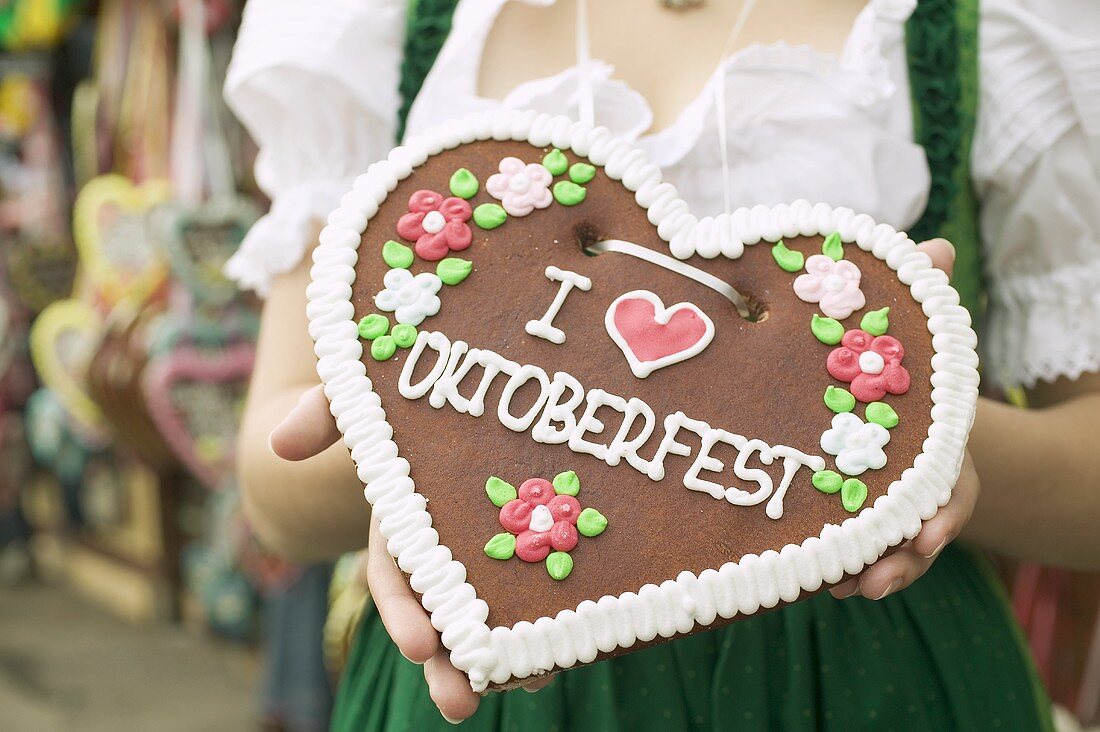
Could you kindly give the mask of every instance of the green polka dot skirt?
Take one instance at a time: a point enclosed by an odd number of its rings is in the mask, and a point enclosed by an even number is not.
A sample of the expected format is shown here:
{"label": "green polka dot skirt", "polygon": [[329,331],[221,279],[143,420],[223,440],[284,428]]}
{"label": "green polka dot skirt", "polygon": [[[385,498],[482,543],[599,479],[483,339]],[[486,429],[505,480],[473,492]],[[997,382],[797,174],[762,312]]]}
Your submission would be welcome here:
{"label": "green polka dot skirt", "polygon": [[[526,732],[590,730],[938,730],[1052,730],[1048,699],[1041,688],[999,585],[980,558],[950,546],[925,577],[908,589],[878,603],[856,598],[840,601],[825,595],[718,629],[561,674],[546,688],[534,694],[520,690],[486,695],[476,715],[460,726],[467,729]],[[404,659],[389,639],[376,613],[364,618],[340,686],[332,728],[340,732],[453,730],[431,702],[420,668]]]}

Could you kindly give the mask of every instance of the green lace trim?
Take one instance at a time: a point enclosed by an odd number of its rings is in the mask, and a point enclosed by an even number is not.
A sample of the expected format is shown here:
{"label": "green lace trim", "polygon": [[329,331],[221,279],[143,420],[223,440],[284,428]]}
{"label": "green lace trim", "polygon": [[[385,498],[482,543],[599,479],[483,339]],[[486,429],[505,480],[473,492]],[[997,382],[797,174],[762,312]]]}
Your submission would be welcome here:
{"label": "green lace trim", "polygon": [[453,14],[459,0],[410,0],[407,14],[406,33],[399,91],[401,101],[398,120],[397,138],[399,142],[403,137],[410,108],[434,63],[451,29]]}
{"label": "green lace trim", "polygon": [[906,37],[910,84],[913,101],[915,139],[924,147],[931,174],[931,184],[927,209],[909,233],[917,241],[939,236],[953,241],[957,254],[953,282],[977,322],[983,306],[982,260],[978,228],[976,199],[971,186],[969,161],[976,116],[978,79],[977,49],[978,33],[977,0],[921,0],[907,23]]}

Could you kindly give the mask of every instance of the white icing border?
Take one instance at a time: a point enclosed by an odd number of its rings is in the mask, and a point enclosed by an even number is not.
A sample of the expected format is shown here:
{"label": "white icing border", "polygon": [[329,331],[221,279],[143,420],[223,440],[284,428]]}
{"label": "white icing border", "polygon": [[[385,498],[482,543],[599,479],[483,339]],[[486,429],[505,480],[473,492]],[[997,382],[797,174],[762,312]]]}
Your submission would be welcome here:
{"label": "white icing border", "polygon": [[[955,290],[907,235],[848,209],[801,201],[772,208],[761,205],[698,220],[644,155],[603,128],[591,128],[562,116],[505,110],[472,114],[412,137],[362,174],[329,218],[315,251],[307,312],[324,390],[390,551],[418,593],[455,666],[468,674],[473,690],[596,659],[598,653],[692,630],[695,625],[771,607],[860,571],[889,548],[913,537],[948,499],[957,478],[975,408],[978,383],[976,337]],[[488,606],[466,581],[466,570],[439,541],[424,497],[417,492],[365,368],[351,298],[361,234],[388,194],[430,156],[465,143],[488,139],[526,141],[537,147],[554,146],[587,158],[632,191],[675,257],[740,257],[745,245],[788,237],[838,233],[886,263],[922,305],[932,337],[932,421],[920,455],[874,504],[839,525],[826,525],[819,536],[695,574],[688,572],[619,596],[581,602],[578,608],[510,627],[487,627]]]}

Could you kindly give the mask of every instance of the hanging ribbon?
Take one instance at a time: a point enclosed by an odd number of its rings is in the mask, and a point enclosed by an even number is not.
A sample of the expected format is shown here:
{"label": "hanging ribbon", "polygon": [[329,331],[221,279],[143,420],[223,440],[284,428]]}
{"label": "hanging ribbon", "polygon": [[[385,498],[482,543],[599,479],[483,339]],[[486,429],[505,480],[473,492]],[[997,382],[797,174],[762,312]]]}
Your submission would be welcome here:
{"label": "hanging ribbon", "polygon": [[206,12],[203,0],[180,0],[179,51],[176,90],[176,113],[173,121],[171,143],[171,176],[176,199],[185,204],[198,207],[208,196],[216,198],[232,195],[235,190],[234,177],[229,149],[218,111],[218,86],[213,67],[211,50],[206,33]]}
{"label": "hanging ribbon", "polygon": [[126,60],[125,81],[120,101],[119,126],[114,141],[114,169],[137,183],[150,179],[168,178],[168,98],[168,43],[164,18],[157,3],[142,2],[127,4],[126,14],[133,17],[134,29]]}
{"label": "hanging ribbon", "polygon": [[724,212],[729,216],[732,212],[732,199],[728,148],[726,106],[726,64],[755,4],[756,0],[744,0],[736,21],[722,49],[721,57],[713,79],[715,98],[716,119],[719,147],[722,167],[724,202]]}
{"label": "hanging ribbon", "polygon": [[[635,257],[686,276],[722,295],[733,304],[742,318],[754,319],[746,300],[732,285],[710,274],[648,248],[620,240],[605,240],[594,244],[587,249],[592,254],[611,252]],[[722,48],[720,60],[712,78],[715,94],[718,136],[722,167],[725,211],[727,215],[733,212],[729,168],[725,90],[725,68],[727,60],[755,5],[755,0],[744,0],[733,27]],[[577,0],[576,27],[576,61],[578,72],[578,101],[580,121],[594,127],[594,94],[590,68],[590,42],[586,0]]]}
{"label": "hanging ribbon", "polygon": [[[715,98],[716,121],[723,179],[724,209],[727,215],[732,213],[732,200],[728,146],[725,87],[725,69],[727,61],[755,5],[757,0],[744,0],[734,24],[722,47],[720,59],[712,78]],[[587,0],[578,0],[575,22],[575,42],[578,79],[578,104],[580,121],[590,126],[595,126],[594,111],[594,93],[591,75],[591,52],[588,17]]]}
{"label": "hanging ribbon", "polygon": [[594,108],[594,94],[591,76],[591,52],[589,34],[587,0],[577,0],[575,38],[575,47],[578,78],[578,95],[579,121],[591,127],[595,127]]}

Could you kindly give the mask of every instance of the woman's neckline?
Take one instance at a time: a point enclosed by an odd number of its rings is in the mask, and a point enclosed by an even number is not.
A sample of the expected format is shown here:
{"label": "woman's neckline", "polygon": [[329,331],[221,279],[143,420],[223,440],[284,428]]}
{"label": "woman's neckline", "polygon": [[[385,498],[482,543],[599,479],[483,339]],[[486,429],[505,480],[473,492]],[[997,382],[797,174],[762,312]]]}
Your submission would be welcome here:
{"label": "woman's neckline", "polygon": [[[792,44],[782,40],[771,42],[753,42],[736,50],[717,63],[699,92],[691,98],[669,122],[658,129],[652,129],[652,108],[650,100],[625,81],[614,76],[614,67],[596,56],[590,61],[594,67],[606,69],[604,82],[620,85],[638,98],[650,120],[646,129],[637,134],[635,141],[648,147],[664,138],[675,138],[681,129],[694,127],[699,117],[713,106],[715,96],[713,86],[735,69],[743,71],[777,70],[818,74],[823,77],[868,75],[886,63],[881,50],[881,30],[872,27],[883,20],[900,28],[912,12],[917,0],[868,0],[847,32],[840,52],[821,51],[810,43]],[[480,110],[506,106],[511,98],[533,85],[550,85],[577,74],[579,66],[574,63],[551,75],[537,77],[514,85],[502,98],[482,95],[479,83],[482,62],[488,37],[503,7],[514,0],[460,0],[456,8],[454,26],[443,46],[423,91],[437,96],[466,97]],[[457,72],[449,76],[445,85],[432,83],[439,74],[438,68],[459,68]],[[518,0],[544,6],[554,5],[555,0]],[[865,31],[866,38],[856,38],[859,31]]]}

